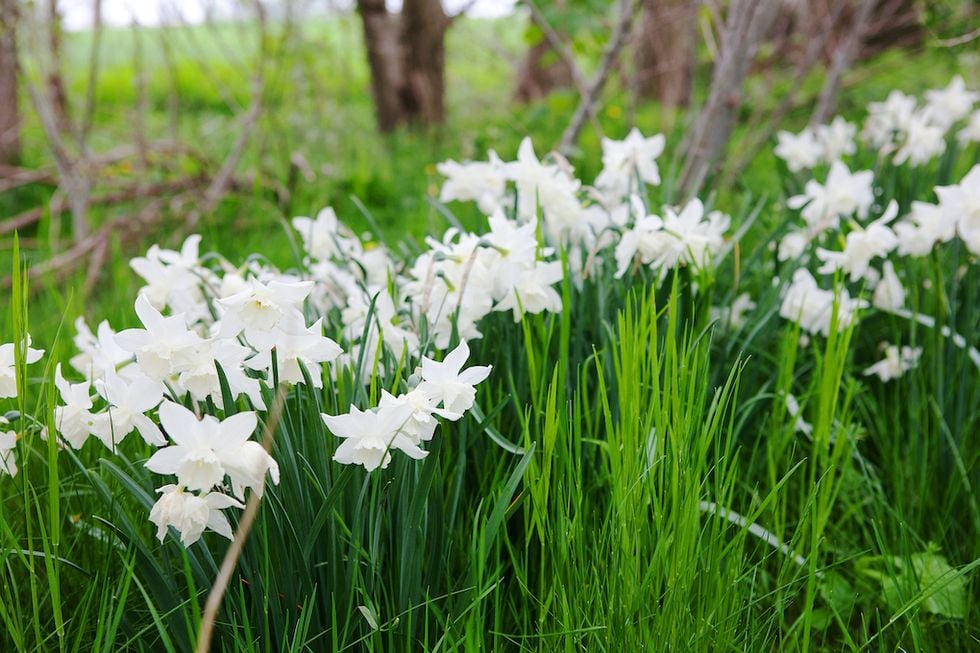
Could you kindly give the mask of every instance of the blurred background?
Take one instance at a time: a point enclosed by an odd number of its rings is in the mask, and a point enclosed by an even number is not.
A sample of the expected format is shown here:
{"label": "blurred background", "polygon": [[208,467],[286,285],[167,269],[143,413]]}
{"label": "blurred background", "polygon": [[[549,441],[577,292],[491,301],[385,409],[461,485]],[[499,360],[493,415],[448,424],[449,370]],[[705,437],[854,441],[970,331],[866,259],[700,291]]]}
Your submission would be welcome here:
{"label": "blurred background", "polygon": [[[680,196],[710,189],[723,209],[731,190],[778,187],[777,163],[768,154],[778,128],[797,129],[857,110],[897,89],[913,93],[947,84],[955,73],[978,87],[980,28],[977,3],[966,0],[518,0],[36,0],[0,0],[0,251],[8,261],[16,231],[37,283],[69,282],[86,297],[98,286],[106,267],[117,266],[152,241],[173,246],[188,232],[202,232],[209,247],[237,259],[252,251],[276,259],[291,252],[282,221],[332,204],[343,219],[384,236],[419,237],[447,226],[435,200],[439,183],[434,164],[442,159],[484,158],[490,148],[511,159],[521,138],[530,134],[539,154],[558,147],[587,180],[599,170],[601,137],[623,138],[630,128],[666,133],[665,178]],[[459,207],[459,220],[480,220],[473,207]]]}

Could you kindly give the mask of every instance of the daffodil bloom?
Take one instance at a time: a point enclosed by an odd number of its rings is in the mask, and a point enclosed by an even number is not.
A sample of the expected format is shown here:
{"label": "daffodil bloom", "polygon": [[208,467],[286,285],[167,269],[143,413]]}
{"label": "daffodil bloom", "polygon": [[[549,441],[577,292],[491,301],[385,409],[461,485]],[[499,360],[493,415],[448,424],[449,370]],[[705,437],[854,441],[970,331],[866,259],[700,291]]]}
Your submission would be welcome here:
{"label": "daffodil bloom", "polygon": [[662,134],[657,134],[651,137],[644,137],[635,126],[621,142],[606,138],[602,138],[602,157],[603,167],[594,184],[597,188],[616,199],[620,199],[640,190],[637,186],[638,181],[653,186],[659,186],[661,181],[656,160],[664,151],[666,140]]}
{"label": "daffodil bloom", "polygon": [[146,443],[157,446],[165,445],[166,441],[156,424],[145,414],[162,402],[164,387],[160,382],[145,376],[133,379],[125,379],[110,371],[105,377],[95,382],[95,387],[98,392],[109,404],[108,410],[96,416],[91,432],[112,450],[135,428]]}
{"label": "daffodil bloom", "polygon": [[473,366],[466,369],[462,369],[471,352],[465,341],[461,341],[455,349],[446,355],[442,362],[437,362],[426,357],[422,357],[421,376],[424,382],[419,386],[434,400],[442,403],[443,408],[454,413],[462,413],[470,409],[475,401],[476,390],[474,386],[486,379],[490,374],[491,366]]}
{"label": "daffodil bloom", "polygon": [[866,376],[877,375],[882,382],[887,382],[893,379],[901,377],[906,372],[917,367],[923,349],[904,346],[900,348],[896,345],[886,344],[885,349],[885,358],[864,370],[863,374]]}
{"label": "daffodil bloom", "polygon": [[838,229],[840,218],[855,215],[859,218],[865,218],[875,198],[872,191],[873,172],[869,170],[851,173],[845,164],[838,160],[832,163],[825,183],[821,184],[813,180],[806,182],[805,193],[788,198],[787,205],[793,209],[801,209],[801,215],[808,225],[809,236],[820,234],[829,229]]}
{"label": "daffodil bloom", "polygon": [[213,491],[199,496],[186,491],[178,485],[168,484],[156,490],[161,495],[151,510],[149,518],[151,522],[157,525],[157,537],[162,542],[166,536],[169,525],[175,527],[180,534],[181,541],[186,548],[197,541],[207,528],[230,540],[234,537],[228,518],[220,511],[232,507],[241,509],[245,506],[233,498]]}
{"label": "daffodil bloom", "polygon": [[379,468],[386,468],[392,459],[391,450],[399,450],[414,459],[424,458],[427,454],[412,439],[406,429],[413,418],[414,407],[406,402],[395,405],[381,406],[373,410],[362,411],[352,405],[346,414],[333,416],[322,414],[322,419],[333,434],[344,439],[335,451],[333,459],[342,464],[360,464],[369,472]]}
{"label": "daffodil bloom", "polygon": [[947,222],[955,222],[957,233],[974,255],[980,255],[980,163],[973,166],[964,178],[956,185],[936,187],[935,191],[939,199],[939,208]]}
{"label": "daffodil bloom", "polygon": [[64,379],[60,363],[56,366],[55,377],[55,384],[61,397],[62,405],[56,406],[54,415],[56,428],[63,438],[75,449],[80,449],[91,433],[94,417],[90,411],[93,405],[91,395],[90,384],[86,382],[71,384]]}
{"label": "daffodil bloom", "polygon": [[805,129],[797,135],[787,131],[778,131],[777,136],[777,145],[774,150],[774,154],[785,162],[790,171],[798,172],[811,169],[817,165],[823,156],[824,150],[811,129]]}
{"label": "daffodil bloom", "polygon": [[464,201],[475,201],[482,212],[489,215],[498,210],[504,202],[507,178],[505,174],[504,163],[494,151],[490,150],[488,154],[489,162],[469,162],[459,163],[450,159],[435,166],[437,171],[446,178],[440,192],[439,201],[446,202],[455,200]]}
{"label": "daffodil bloom", "polygon": [[[241,475],[243,482],[252,480],[253,461],[243,460],[243,449],[257,426],[257,418],[255,412],[242,412],[220,421],[213,416],[205,415],[199,420],[191,411],[173,402],[164,402],[159,409],[161,425],[174,444],[157,451],[145,464],[148,469],[159,474],[176,474],[181,485],[192,490],[208,490],[221,483],[231,468],[238,468],[249,471]],[[267,468],[272,470],[271,462]]]}
{"label": "daffodil bloom", "polygon": [[144,329],[127,329],[117,334],[115,340],[121,348],[135,354],[137,362],[145,375],[160,382],[166,380],[178,370],[184,356],[201,342],[201,337],[188,329],[186,318],[183,313],[164,317],[146,297],[141,295],[135,301],[135,310],[143,325]]}
{"label": "daffodil bloom", "polygon": [[[15,343],[0,344],[0,398],[17,397],[17,387],[15,369]],[[37,363],[43,355],[45,351],[31,348],[31,339],[28,334],[26,342],[21,345],[24,350],[24,356],[27,364]]]}
{"label": "daffodil bloom", "polygon": [[13,431],[0,431],[0,476],[5,475],[14,476],[18,473],[18,469],[16,461],[16,452],[17,434]]}

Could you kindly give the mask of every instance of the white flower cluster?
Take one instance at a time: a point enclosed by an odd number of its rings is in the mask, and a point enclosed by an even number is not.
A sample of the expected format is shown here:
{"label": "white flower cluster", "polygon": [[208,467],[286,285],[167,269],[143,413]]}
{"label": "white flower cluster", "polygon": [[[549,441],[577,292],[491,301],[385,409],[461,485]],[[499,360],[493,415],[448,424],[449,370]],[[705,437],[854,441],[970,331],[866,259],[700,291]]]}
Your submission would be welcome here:
{"label": "white flower cluster", "polygon": [[[467,342],[481,337],[480,322],[491,312],[510,312],[516,322],[527,314],[562,311],[561,296],[555,287],[566,274],[557,248],[565,248],[573,282],[582,283],[588,258],[597,261],[602,250],[613,249],[620,277],[634,264],[650,266],[661,275],[678,266],[707,267],[722,249],[730,218],[694,200],[682,208],[664,207],[662,218],[645,209],[646,186],[661,183],[656,160],[664,150],[664,136],[644,137],[634,129],[623,141],[603,140],[603,169],[593,186],[583,186],[560,155],[538,159],[528,138],[521,143],[516,161],[506,162],[491,151],[488,162],[445,162],[437,167],[446,177],[441,199],[473,201],[487,214],[489,229],[485,234],[449,229],[441,239],[427,238],[427,249],[411,261],[400,260],[383,247],[356,237],[328,207],[313,217],[298,217],[291,221],[304,246],[301,268],[283,272],[255,257],[239,268],[215,255],[200,255],[200,236],[188,237],[178,252],[154,246],[130,265],[146,281],[133,307],[142,327],[117,332],[105,321],[93,332],[81,318],[76,324],[76,354],[69,363],[82,380],[69,382],[58,365],[54,379],[61,397],[54,419],[61,441],[78,450],[92,437],[113,450],[133,431],[156,450],[145,463],[149,470],[175,479],[162,487],[150,515],[161,539],[175,526],[186,546],[198,540],[206,528],[230,538],[233,534],[224,510],[243,507],[246,489],[260,494],[266,478],[279,482],[278,463],[253,437],[275,384],[325,385],[323,381],[351,371],[361,383],[384,377],[392,361],[410,374],[407,390],[396,396],[385,392],[375,407],[351,406],[345,415],[321,415],[328,431],[342,439],[333,456],[340,463],[361,465],[368,471],[388,466],[395,449],[416,460],[425,456],[424,444],[433,438],[439,419],[456,421],[475,404],[475,386],[487,378],[490,366],[463,367],[470,355]],[[12,360],[0,369],[0,391],[12,385]],[[12,470],[10,452],[3,448],[4,468]],[[251,409],[235,413],[242,401]]]}
{"label": "white flower cluster", "polygon": [[[190,236],[179,253],[155,247],[131,264],[146,282],[134,305],[143,327],[116,332],[104,321],[95,334],[79,319],[75,341],[79,352],[70,363],[85,379],[75,384],[66,380],[59,364],[54,378],[62,400],[55,413],[55,425],[64,442],[77,449],[92,435],[112,450],[132,431],[158,449],[145,463],[150,472],[176,476],[176,482],[164,485],[150,515],[162,540],[170,526],[176,527],[185,546],[195,542],[206,528],[232,538],[231,525],[222,510],[242,507],[246,489],[261,494],[266,476],[279,483],[279,466],[259,442],[252,440],[269,391],[277,383],[309,383],[316,388],[343,363],[357,362],[324,333],[324,322],[334,308],[350,341],[365,353],[365,339],[373,342],[372,358],[382,342],[399,356],[407,345],[409,356],[419,356],[419,330],[409,323],[400,329],[394,299],[403,295],[386,289],[409,287],[412,278],[394,274],[394,264],[382,249],[368,250],[337,223],[332,211],[326,210],[315,220],[299,217],[294,222],[307,249],[308,269],[287,274],[253,261],[239,269],[216,257],[205,260],[198,255],[199,236]],[[454,421],[473,405],[476,384],[486,378],[490,368],[460,369],[468,353],[465,341],[441,363],[421,358],[422,382],[410,392],[395,398],[386,394],[378,408],[362,413],[352,406],[353,419],[323,416],[331,431],[345,439],[334,455],[337,462],[363,464],[369,470],[387,465],[393,448],[419,459],[426,454],[417,445],[433,437],[437,415]],[[219,420],[211,412],[243,399],[253,408]],[[500,264],[535,269],[537,247],[532,244],[529,257]],[[488,245],[491,257],[502,255]]]}
{"label": "white flower cluster", "polygon": [[[837,117],[835,131],[818,128],[816,133],[780,134],[776,152],[794,172],[825,162],[830,164],[825,183],[808,179],[802,194],[788,198],[787,207],[800,210],[801,224],[786,234],[778,244],[778,260],[806,264],[814,257],[820,264],[815,271],[822,275],[840,274],[842,281],[872,290],[871,307],[920,321],[924,320],[904,308],[906,292],[895,267],[898,257],[929,255],[935,246],[960,236],[971,253],[980,255],[980,165],[974,166],[958,185],[936,187],[937,205],[914,200],[908,213],[899,220],[899,206],[893,199],[882,212],[875,204],[874,175],[870,170],[851,172],[839,157],[857,152],[852,135],[845,140],[844,122]],[[893,155],[894,164],[921,165],[945,151],[947,133],[968,115],[980,95],[967,90],[958,76],[946,89],[927,92],[925,105],[917,110],[915,99],[894,91],[884,102],[871,104],[862,139],[880,155]],[[782,297],[781,317],[798,322],[805,332],[828,335],[835,308],[841,329],[852,324],[859,310],[870,307],[865,299],[852,298],[845,286],[836,293],[822,289],[806,266],[796,270]],[[891,346],[886,351],[886,359],[869,369],[884,381],[902,374],[917,362],[918,350]],[[963,143],[979,140],[971,136],[975,122],[980,122],[975,112],[958,138]],[[842,135],[837,148],[826,147],[830,131]]]}
{"label": "white flower cluster", "polygon": [[877,375],[882,382],[887,382],[893,379],[901,377],[906,372],[917,367],[922,352],[922,348],[905,346],[900,347],[883,342],[885,358],[864,370],[863,374],[866,376]]}
{"label": "white flower cluster", "polygon": [[811,169],[822,163],[831,163],[846,155],[854,154],[856,150],[855,137],[857,133],[857,127],[838,116],[828,125],[819,125],[814,128],[807,128],[797,134],[786,131],[778,131],[777,136],[778,143],[774,151],[775,155],[785,161],[792,173]]}
{"label": "white flower cluster", "polygon": [[[517,195],[515,219],[532,233],[539,215],[548,245],[568,250],[570,270],[577,284],[588,274],[588,260],[595,260],[602,251],[611,248],[617,265],[616,277],[620,278],[636,266],[645,265],[656,271],[662,280],[670,270],[683,266],[699,269],[707,267],[723,248],[731,218],[718,211],[707,212],[702,202],[695,198],[682,207],[664,206],[661,216],[650,212],[643,199],[647,187],[661,184],[657,158],[664,152],[665,138],[660,134],[647,138],[634,128],[622,142],[604,138],[602,142],[602,169],[592,186],[585,186],[573,176],[571,166],[560,155],[550,154],[550,162],[539,161],[528,138],[521,143],[517,161],[505,163],[492,151],[489,162],[443,163],[438,169],[448,177],[442,189],[440,200],[477,201],[481,209],[492,208],[498,215],[508,196],[508,183],[512,183]],[[523,288],[519,298],[531,310],[556,300]],[[537,275],[543,285],[559,280],[562,272],[557,267],[546,274]],[[535,275],[524,275],[529,284]],[[497,198],[489,204],[486,197]]]}
{"label": "white flower cluster", "polygon": [[[903,310],[906,292],[890,257],[927,256],[936,244],[947,242],[959,235],[971,253],[980,254],[980,165],[974,166],[959,184],[935,188],[940,203],[912,202],[911,212],[896,223],[899,206],[893,199],[879,217],[863,225],[873,202],[870,171],[849,175],[842,163],[836,162],[831,170],[842,170],[835,182],[824,185],[808,181],[806,194],[789,198],[790,208],[802,207],[801,216],[806,226],[785,235],[778,247],[779,261],[805,261],[811,249],[821,264],[816,272],[829,275],[839,272],[848,280],[873,290],[871,306],[879,310],[894,313]],[[834,293],[819,288],[813,275],[804,267],[795,272],[791,283],[784,294],[780,312],[782,317],[799,322],[805,331],[825,335],[829,332],[831,311],[834,305]],[[857,310],[868,306],[867,302],[849,297],[845,288],[837,298],[840,326],[845,327],[852,322]],[[817,245],[823,240],[833,243],[843,240],[843,249],[830,249]],[[821,207],[819,212],[807,212],[816,204]],[[847,218],[846,233],[840,218]],[[875,261],[881,261],[880,269],[874,266]]]}
{"label": "white flower cluster", "polygon": [[[947,148],[947,138],[954,135],[961,146],[980,142],[980,111],[973,108],[980,97],[980,93],[968,90],[963,79],[957,75],[946,88],[926,91],[924,104],[919,107],[916,98],[893,90],[884,101],[871,103],[868,107],[868,115],[860,135],[862,142],[882,156],[890,156],[894,165],[923,166],[944,153]],[[807,128],[796,134],[785,131],[778,132],[775,154],[784,161],[792,172],[809,170],[821,164],[831,164],[843,157],[855,154],[857,147],[855,140],[857,127],[838,116],[831,124]]]}

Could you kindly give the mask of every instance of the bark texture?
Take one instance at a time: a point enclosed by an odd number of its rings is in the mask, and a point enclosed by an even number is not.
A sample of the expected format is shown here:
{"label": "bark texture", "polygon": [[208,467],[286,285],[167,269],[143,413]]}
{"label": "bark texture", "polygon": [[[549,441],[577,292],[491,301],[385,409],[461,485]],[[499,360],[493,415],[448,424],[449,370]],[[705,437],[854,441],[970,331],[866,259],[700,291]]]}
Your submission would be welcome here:
{"label": "bark texture", "polygon": [[445,87],[445,57],[444,38],[451,21],[443,11],[440,0],[405,0],[401,14],[393,14],[387,11],[384,0],[357,0],[358,11],[361,16],[365,43],[371,75],[372,93],[375,103],[377,124],[380,131],[388,132],[408,123],[417,122],[436,124],[443,122],[445,115],[444,103]]}
{"label": "bark texture", "polygon": [[690,102],[696,57],[697,22],[698,0],[643,0],[641,24],[634,41],[636,56],[636,87],[641,97],[658,100],[662,105],[672,107],[688,106]]}
{"label": "bark texture", "polygon": [[18,0],[0,0],[0,164],[15,164],[19,162],[20,154],[20,117],[18,99],[18,64],[16,34]]}

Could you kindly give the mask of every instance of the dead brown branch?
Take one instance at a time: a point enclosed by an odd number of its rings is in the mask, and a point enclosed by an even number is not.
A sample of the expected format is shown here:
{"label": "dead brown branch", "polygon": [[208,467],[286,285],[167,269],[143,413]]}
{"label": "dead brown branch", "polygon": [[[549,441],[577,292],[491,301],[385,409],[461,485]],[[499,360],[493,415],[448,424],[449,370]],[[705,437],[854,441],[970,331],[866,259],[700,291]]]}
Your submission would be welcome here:
{"label": "dead brown branch", "polygon": [[959,46],[980,38],[980,27],[965,34],[955,37],[943,39],[936,39],[935,44],[941,47],[948,48]]}
{"label": "dead brown branch", "polygon": [[56,176],[51,170],[36,170],[14,166],[0,164],[0,193],[26,185],[37,183],[50,184],[56,184]]}
{"label": "dead brown branch", "polygon": [[[524,4],[529,8],[532,20],[542,32],[548,44],[564,63],[570,72],[576,89],[581,97],[586,97],[590,91],[587,81],[576,61],[573,54],[552,26],[533,0],[524,0]],[[602,137],[602,130],[597,118],[594,106],[590,105],[588,115],[598,137]]]}

